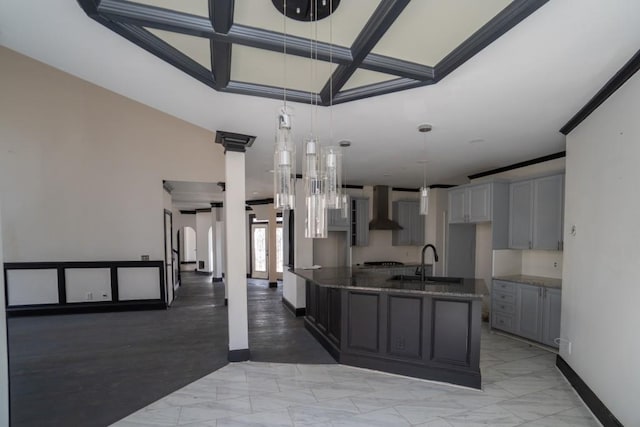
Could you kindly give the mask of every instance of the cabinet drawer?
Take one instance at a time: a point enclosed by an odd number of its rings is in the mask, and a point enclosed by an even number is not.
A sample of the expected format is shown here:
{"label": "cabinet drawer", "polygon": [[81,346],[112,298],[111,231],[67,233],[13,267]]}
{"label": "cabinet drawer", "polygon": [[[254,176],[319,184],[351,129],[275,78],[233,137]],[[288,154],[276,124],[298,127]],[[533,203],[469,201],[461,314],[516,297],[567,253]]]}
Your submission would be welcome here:
{"label": "cabinet drawer", "polygon": [[492,307],[495,312],[498,312],[506,314],[514,314],[515,312],[515,305],[494,300]]}
{"label": "cabinet drawer", "polygon": [[494,312],[492,315],[492,327],[496,329],[500,329],[509,332],[513,332],[515,329],[515,323],[514,316]]}
{"label": "cabinet drawer", "polygon": [[515,295],[513,294],[503,292],[495,290],[494,290],[492,294],[492,299],[494,302],[494,304],[499,303],[507,303],[511,304],[515,303]]}
{"label": "cabinet drawer", "polygon": [[494,281],[493,284],[493,289],[503,293],[506,293],[515,294],[515,285],[514,283],[499,281]]}

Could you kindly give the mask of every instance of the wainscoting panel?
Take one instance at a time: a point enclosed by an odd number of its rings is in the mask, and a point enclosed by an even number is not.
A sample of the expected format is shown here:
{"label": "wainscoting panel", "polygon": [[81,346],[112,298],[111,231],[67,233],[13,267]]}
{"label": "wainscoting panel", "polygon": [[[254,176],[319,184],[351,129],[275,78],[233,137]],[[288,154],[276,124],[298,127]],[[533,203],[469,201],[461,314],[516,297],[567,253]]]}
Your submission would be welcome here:
{"label": "wainscoting panel", "polygon": [[65,270],[65,276],[66,298],[68,303],[104,301],[111,301],[111,277],[109,268],[70,268]]}
{"label": "wainscoting panel", "polygon": [[118,288],[119,300],[124,301],[133,300],[156,299],[160,299],[160,290],[158,286],[159,277],[157,268],[148,267],[146,268],[118,268]]}
{"label": "wainscoting panel", "polygon": [[9,306],[15,305],[34,304],[56,304],[59,302],[58,289],[58,274],[56,269],[40,269],[36,270],[10,270],[6,272],[7,302]]}

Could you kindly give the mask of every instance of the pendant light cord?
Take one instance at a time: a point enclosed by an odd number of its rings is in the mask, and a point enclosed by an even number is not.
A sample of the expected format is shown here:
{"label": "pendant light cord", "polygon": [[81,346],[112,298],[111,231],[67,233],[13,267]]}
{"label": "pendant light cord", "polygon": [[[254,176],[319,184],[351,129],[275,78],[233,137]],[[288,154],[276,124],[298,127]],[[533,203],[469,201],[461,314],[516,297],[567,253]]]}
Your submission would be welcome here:
{"label": "pendant light cord", "polygon": [[287,111],[287,89],[286,85],[287,81],[287,31],[286,24],[287,14],[286,16],[287,10],[287,0],[284,0],[283,7],[284,7],[283,20],[284,42],[283,40],[284,47],[283,45],[284,59],[284,73],[283,90],[284,106],[285,114]]}
{"label": "pendant light cord", "polygon": [[330,0],[330,15],[329,30],[330,34],[329,55],[329,62],[330,84],[330,106],[329,104],[330,112],[330,140],[333,144],[333,110],[332,106],[333,102],[333,73],[331,69],[332,63],[332,51],[333,43],[332,32],[333,10],[333,0]]}

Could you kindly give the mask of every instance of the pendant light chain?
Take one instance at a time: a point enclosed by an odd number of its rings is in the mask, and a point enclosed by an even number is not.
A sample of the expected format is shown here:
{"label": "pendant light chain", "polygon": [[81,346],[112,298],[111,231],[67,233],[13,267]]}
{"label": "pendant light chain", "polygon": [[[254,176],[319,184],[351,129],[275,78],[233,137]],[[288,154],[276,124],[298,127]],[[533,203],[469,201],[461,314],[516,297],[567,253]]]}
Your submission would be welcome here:
{"label": "pendant light chain", "polygon": [[285,112],[287,105],[287,85],[286,87],[287,79],[287,28],[286,24],[287,14],[286,16],[287,10],[287,0],[284,0],[283,26],[284,36],[283,48],[284,58],[284,73],[283,90],[284,106]]}

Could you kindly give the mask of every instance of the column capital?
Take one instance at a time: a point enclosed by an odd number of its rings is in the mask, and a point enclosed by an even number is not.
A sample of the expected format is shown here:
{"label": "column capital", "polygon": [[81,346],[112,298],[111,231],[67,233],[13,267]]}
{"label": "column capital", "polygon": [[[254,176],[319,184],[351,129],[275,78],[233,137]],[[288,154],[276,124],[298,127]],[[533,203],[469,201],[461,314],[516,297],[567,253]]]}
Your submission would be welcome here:
{"label": "column capital", "polygon": [[225,154],[227,151],[242,152],[242,153],[246,152],[246,148],[252,145],[256,138],[257,137],[243,134],[217,130],[216,135],[215,142],[224,146],[225,150]]}

